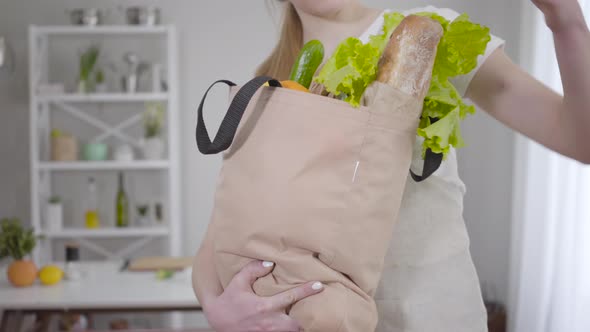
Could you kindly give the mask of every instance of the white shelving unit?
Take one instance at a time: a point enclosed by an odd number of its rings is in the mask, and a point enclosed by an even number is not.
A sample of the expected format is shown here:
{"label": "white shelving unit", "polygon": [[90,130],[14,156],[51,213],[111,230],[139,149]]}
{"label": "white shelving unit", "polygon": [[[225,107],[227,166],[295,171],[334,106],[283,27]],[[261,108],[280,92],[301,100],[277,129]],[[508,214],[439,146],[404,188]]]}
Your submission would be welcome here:
{"label": "white shelving unit", "polygon": [[[87,249],[108,259],[126,258],[156,238],[166,238],[168,255],[179,255],[181,239],[179,229],[181,220],[180,193],[179,140],[178,134],[179,118],[177,87],[177,47],[176,32],[173,26],[166,25],[151,27],[115,26],[84,27],[68,26],[29,26],[30,100],[30,149],[31,205],[32,224],[37,234],[43,236],[34,253],[34,259],[38,262],[53,259],[52,255],[44,255],[52,252],[52,243],[56,240],[74,240]],[[54,37],[102,38],[106,41],[112,37],[133,39],[140,35],[156,37],[164,42],[167,73],[167,92],[147,93],[70,93],[47,95],[38,95],[38,85],[49,82],[49,45]],[[102,228],[92,229],[67,227],[56,231],[49,231],[43,228],[43,207],[48,193],[53,193],[55,173],[59,173],[63,176],[72,173],[86,172],[99,173],[110,171],[146,171],[159,173],[158,179],[165,178],[164,223],[152,226],[119,228],[113,227],[106,221]],[[102,131],[94,140],[100,141],[112,137],[136,147],[139,143],[137,138],[126,133],[125,129],[141,121],[142,104],[146,102],[161,102],[166,105],[167,158],[163,160],[136,160],[127,162],[111,161],[88,161],[56,162],[50,161],[47,155],[53,112],[62,112]],[[106,110],[111,105],[119,103],[137,105],[137,111],[125,120],[113,125],[87,113],[84,108],[97,102]],[[125,246],[115,251],[100,244],[107,239],[126,239]]]}
{"label": "white shelving unit", "polygon": [[158,161],[136,161],[128,162],[106,161],[91,161],[69,162],[39,162],[38,169],[42,171],[53,171],[96,170],[167,170],[170,164],[168,160]]}
{"label": "white shelving unit", "polygon": [[41,102],[138,102],[161,101],[166,101],[169,96],[165,93],[135,93],[131,94],[121,93],[108,93],[100,94],[96,93],[90,94],[85,94],[71,93],[73,94],[51,95],[38,96],[38,101]]}

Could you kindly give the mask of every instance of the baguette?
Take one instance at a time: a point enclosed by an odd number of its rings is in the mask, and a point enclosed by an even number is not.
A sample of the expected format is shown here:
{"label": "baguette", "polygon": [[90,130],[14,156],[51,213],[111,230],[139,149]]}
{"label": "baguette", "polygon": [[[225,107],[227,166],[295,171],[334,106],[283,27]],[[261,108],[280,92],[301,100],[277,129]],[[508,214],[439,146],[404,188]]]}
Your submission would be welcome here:
{"label": "baguette", "polygon": [[422,100],[426,95],[429,89],[438,44],[443,34],[443,30],[440,23],[430,18],[413,15],[408,15],[394,31],[380,59],[376,81],[390,85],[405,93],[412,95]]}

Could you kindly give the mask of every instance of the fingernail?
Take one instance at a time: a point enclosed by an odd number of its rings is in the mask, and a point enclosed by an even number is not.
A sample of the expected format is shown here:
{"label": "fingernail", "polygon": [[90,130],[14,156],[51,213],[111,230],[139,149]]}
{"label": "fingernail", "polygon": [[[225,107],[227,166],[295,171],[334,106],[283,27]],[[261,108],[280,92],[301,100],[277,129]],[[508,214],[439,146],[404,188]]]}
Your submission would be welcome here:
{"label": "fingernail", "polygon": [[312,285],[312,289],[315,290],[319,290],[323,288],[323,284],[322,283],[318,281],[318,282],[313,283]]}
{"label": "fingernail", "polygon": [[262,263],[263,267],[268,268],[273,266],[274,264],[274,262],[267,261],[263,261]]}

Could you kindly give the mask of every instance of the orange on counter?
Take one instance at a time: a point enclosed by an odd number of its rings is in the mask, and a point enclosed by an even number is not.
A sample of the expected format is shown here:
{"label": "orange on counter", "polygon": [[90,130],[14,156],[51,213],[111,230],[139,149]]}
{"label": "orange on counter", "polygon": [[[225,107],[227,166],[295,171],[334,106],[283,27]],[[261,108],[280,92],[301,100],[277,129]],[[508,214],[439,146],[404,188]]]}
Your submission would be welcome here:
{"label": "orange on counter", "polygon": [[16,287],[26,287],[32,285],[36,279],[37,275],[37,268],[35,264],[30,260],[16,260],[12,263],[11,263],[7,271],[7,276],[12,285]]}

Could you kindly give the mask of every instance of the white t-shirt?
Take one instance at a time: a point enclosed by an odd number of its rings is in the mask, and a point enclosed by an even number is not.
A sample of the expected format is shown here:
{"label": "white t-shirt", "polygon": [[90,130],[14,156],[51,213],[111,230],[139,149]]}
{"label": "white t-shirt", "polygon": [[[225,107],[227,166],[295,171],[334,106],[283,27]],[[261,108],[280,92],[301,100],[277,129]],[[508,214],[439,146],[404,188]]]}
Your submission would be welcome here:
{"label": "white t-shirt", "polygon": [[[487,317],[477,275],[469,250],[469,239],[463,218],[463,199],[465,187],[458,175],[456,153],[452,148],[449,154],[437,172],[425,181],[417,183],[408,177],[397,222],[392,235],[392,240],[385,259],[382,276],[375,298],[379,314],[379,323],[375,332],[487,332]],[[452,82],[463,96],[472,78],[488,56],[505,42],[493,35],[483,56],[479,56],[477,68],[467,75],[454,78]],[[424,11],[435,12],[451,21],[459,15],[455,11],[429,6],[403,11],[405,15]],[[423,162],[421,156],[421,140],[416,141],[411,169],[420,174]],[[380,33],[384,21],[381,15],[361,37],[365,42],[370,35]]]}

